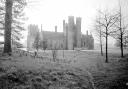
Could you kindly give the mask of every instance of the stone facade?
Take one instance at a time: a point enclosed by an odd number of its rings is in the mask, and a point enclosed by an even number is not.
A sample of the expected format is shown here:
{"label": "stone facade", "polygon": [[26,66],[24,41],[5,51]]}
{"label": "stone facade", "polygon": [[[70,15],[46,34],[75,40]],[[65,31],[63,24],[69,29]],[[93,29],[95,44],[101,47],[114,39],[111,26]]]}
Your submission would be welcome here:
{"label": "stone facade", "polygon": [[94,49],[94,39],[91,33],[89,36],[88,32],[88,30],[86,34],[87,35],[82,35],[81,42],[81,47],[83,48],[90,49]]}
{"label": "stone facade", "polygon": [[[86,35],[82,34],[81,31],[81,18],[79,17],[78,16],[74,22],[74,18],[73,16],[69,16],[68,19],[68,23],[65,22],[65,20],[63,20],[63,32],[57,32],[57,26],[55,26],[55,32],[46,31],[42,31],[41,29],[40,35],[40,39],[43,40],[47,41],[47,49],[52,49],[56,48],[61,50],[62,49],[69,50],[73,50],[75,48],[81,48],[94,49],[94,41],[93,36],[88,34],[88,31]],[[32,48],[32,45],[31,45],[35,36],[36,32],[36,31],[32,29],[37,29],[37,31],[39,31],[37,26],[33,25],[30,25],[28,32],[28,39],[27,44],[29,49]]]}
{"label": "stone facade", "polygon": [[75,47],[80,48],[81,48],[81,18],[79,17],[76,18],[76,24],[74,21],[74,17],[73,16],[69,16],[68,19],[68,23],[65,23],[65,21],[63,21],[63,27],[64,31],[63,29],[65,35],[64,35],[66,39],[66,43],[64,44],[67,46],[64,46],[68,48],[66,49],[71,49],[71,50],[75,48]]}
{"label": "stone facade", "polygon": [[28,30],[27,41],[27,49],[32,49],[33,47],[33,43],[35,39],[36,35],[39,30],[38,25],[36,25],[32,24],[28,26]]}

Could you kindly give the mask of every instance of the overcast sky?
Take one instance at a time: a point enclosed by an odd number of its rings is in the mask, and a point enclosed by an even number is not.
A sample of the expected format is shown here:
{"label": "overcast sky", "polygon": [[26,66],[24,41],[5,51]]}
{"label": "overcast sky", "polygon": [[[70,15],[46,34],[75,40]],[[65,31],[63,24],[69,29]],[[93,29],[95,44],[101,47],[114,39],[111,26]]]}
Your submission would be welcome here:
{"label": "overcast sky", "polygon": [[[86,30],[92,30],[92,28],[96,14],[97,14],[97,10],[106,10],[111,11],[118,7],[118,1],[120,0],[28,0],[29,3],[28,4],[25,10],[26,14],[27,17],[29,18],[27,22],[25,23],[30,24],[30,23],[37,24],[40,26],[42,23],[43,29],[43,30],[54,31],[54,26],[57,25],[58,27],[58,31],[62,31],[63,21],[64,18],[67,22],[68,16],[81,17],[82,19],[82,33],[86,33]],[[128,5],[128,0],[121,0],[121,3],[123,7],[123,9],[126,9]],[[128,12],[128,9],[127,10]]]}
{"label": "overcast sky", "polygon": [[[28,6],[27,6],[25,11],[27,16],[29,19],[27,23],[42,24],[45,31],[46,30],[54,30],[54,26],[56,25],[60,28],[57,29],[60,31],[62,31],[62,25],[63,19],[67,20],[68,16],[82,17],[82,30],[84,34],[84,30],[90,30],[90,25],[91,27],[92,23],[94,20],[98,9],[105,10],[109,10],[109,11],[117,7],[118,3],[118,0],[27,0],[29,1]],[[122,1],[124,0],[120,0]]]}

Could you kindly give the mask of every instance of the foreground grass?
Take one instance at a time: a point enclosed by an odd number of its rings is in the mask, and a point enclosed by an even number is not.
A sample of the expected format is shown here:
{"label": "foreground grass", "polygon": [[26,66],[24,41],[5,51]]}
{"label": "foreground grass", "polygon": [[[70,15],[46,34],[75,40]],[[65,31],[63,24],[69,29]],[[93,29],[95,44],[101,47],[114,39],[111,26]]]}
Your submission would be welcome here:
{"label": "foreground grass", "polygon": [[97,71],[91,71],[92,74],[94,79],[95,85],[97,88],[98,89],[128,89],[127,83],[128,81],[128,63],[124,62],[114,62],[116,63],[103,64],[107,67],[103,67],[103,69],[101,68]]}
{"label": "foreground grass", "polygon": [[[41,60],[37,58],[37,59],[32,58],[28,57],[17,57],[15,59],[14,61],[12,56],[10,60],[0,62],[2,63],[0,69],[0,89],[128,89],[128,87],[126,83],[128,82],[128,66],[127,55],[124,59],[119,58],[119,55],[115,54],[109,54],[109,63],[104,63],[104,57],[100,57],[97,53],[91,52],[79,52],[75,59],[78,60],[74,63],[68,64],[61,63],[51,62],[45,59]],[[72,57],[73,59],[75,53],[73,51],[72,53],[68,52],[67,57],[69,57],[68,60],[72,60]],[[71,56],[71,57],[68,56],[72,55]]]}
{"label": "foreground grass", "polygon": [[127,56],[124,58],[120,58],[119,55],[113,54],[114,55],[109,54],[109,63],[100,62],[97,64],[96,65],[97,69],[95,68],[94,70],[93,66],[91,69],[88,70],[91,72],[94,79],[94,81],[93,79],[96,89],[128,89],[128,59],[127,61],[128,56]]}
{"label": "foreground grass", "polygon": [[86,73],[81,70],[73,68],[69,69],[66,69],[64,68],[60,70],[58,69],[47,69],[41,68],[37,70],[26,70],[18,69],[15,67],[11,67],[9,68],[5,68],[7,69],[1,68],[0,83],[0,89],[93,89],[92,84],[90,80],[90,78],[87,73]]}

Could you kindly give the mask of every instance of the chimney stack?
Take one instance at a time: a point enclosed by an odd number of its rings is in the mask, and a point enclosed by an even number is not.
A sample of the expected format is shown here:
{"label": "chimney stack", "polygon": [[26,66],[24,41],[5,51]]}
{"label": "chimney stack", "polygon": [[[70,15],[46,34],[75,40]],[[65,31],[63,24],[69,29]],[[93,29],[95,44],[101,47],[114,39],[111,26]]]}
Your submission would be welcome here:
{"label": "chimney stack", "polygon": [[88,29],[86,32],[86,35],[88,35]]}
{"label": "chimney stack", "polygon": [[57,32],[57,26],[55,26],[55,32]]}

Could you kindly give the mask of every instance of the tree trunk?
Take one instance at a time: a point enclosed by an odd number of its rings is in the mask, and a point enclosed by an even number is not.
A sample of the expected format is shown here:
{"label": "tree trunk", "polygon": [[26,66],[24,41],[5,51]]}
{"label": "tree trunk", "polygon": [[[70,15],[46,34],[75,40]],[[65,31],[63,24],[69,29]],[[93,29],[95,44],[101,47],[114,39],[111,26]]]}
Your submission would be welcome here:
{"label": "tree trunk", "polygon": [[4,53],[10,54],[12,52],[11,43],[11,31],[12,17],[12,9],[13,1],[11,0],[6,0],[5,5],[6,9],[5,18],[5,24],[4,37]]}
{"label": "tree trunk", "polygon": [[123,37],[121,33],[121,58],[123,58],[124,57],[123,52]]}
{"label": "tree trunk", "polygon": [[101,52],[101,56],[103,56],[103,52],[102,41],[100,42]]}
{"label": "tree trunk", "polygon": [[106,58],[105,62],[108,63],[108,36],[107,27],[106,29]]}
{"label": "tree trunk", "polygon": [[102,43],[101,31],[100,29],[100,44],[101,52],[101,56],[103,56],[103,52]]}
{"label": "tree trunk", "polygon": [[122,18],[121,9],[121,5],[120,7],[120,32],[121,40],[120,38],[121,46],[120,44],[121,52],[121,58],[123,58],[123,38],[122,25]]}
{"label": "tree trunk", "polygon": [[63,49],[63,59],[64,57],[64,47]]}

